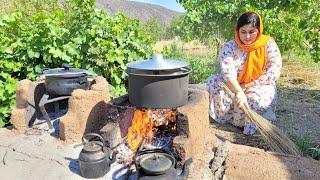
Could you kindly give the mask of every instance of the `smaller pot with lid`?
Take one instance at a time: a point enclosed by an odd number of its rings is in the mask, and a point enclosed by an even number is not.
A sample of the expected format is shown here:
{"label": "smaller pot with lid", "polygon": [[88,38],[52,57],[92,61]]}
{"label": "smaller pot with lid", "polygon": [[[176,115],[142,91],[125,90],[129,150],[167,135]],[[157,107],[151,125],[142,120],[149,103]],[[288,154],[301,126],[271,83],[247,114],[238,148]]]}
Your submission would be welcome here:
{"label": "smaller pot with lid", "polygon": [[94,73],[83,69],[73,68],[66,64],[62,64],[63,68],[57,68],[45,70],[43,73],[45,76],[45,86],[48,93],[61,96],[64,95],[71,95],[72,91],[76,89],[82,89],[87,90],[89,87],[88,77],[93,77],[98,76]]}
{"label": "smaller pot with lid", "polygon": [[[93,133],[89,133],[85,135],[84,135],[82,139],[84,146],[82,150],[79,155],[79,171],[81,176],[87,178],[98,178],[103,176],[110,170],[110,166],[116,159],[115,157],[117,152],[112,153],[110,149],[105,146],[105,140],[99,134]],[[92,140],[93,138],[90,140],[86,139],[90,136],[92,137],[96,137],[100,140]]]}

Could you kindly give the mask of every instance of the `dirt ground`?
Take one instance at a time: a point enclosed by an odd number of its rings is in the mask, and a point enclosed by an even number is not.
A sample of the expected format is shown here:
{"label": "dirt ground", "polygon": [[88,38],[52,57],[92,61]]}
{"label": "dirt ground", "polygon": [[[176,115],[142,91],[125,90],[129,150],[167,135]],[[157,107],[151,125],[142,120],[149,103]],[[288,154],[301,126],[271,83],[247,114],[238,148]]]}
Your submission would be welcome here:
{"label": "dirt ground", "polygon": [[[276,112],[278,121],[275,124],[279,127],[298,143],[310,143],[312,147],[320,147],[320,71],[319,69],[307,67],[291,61],[285,60],[283,62],[283,67],[281,76],[278,82],[278,103]],[[229,124],[222,125],[212,122],[212,126],[216,131],[217,138],[226,139],[232,142],[261,148],[268,150],[268,148],[259,135],[249,136],[242,134],[242,129],[233,126]]]}

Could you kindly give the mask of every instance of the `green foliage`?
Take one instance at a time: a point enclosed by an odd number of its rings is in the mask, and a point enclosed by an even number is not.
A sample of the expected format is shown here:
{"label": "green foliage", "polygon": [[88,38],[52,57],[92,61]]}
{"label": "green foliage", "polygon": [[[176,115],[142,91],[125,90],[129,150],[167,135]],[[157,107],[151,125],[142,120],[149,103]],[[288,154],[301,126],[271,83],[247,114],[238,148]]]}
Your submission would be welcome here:
{"label": "green foliage", "polygon": [[319,160],[320,160],[320,150],[319,146],[314,148],[309,148],[308,151],[308,155],[314,159]]}
{"label": "green foliage", "polygon": [[147,35],[151,37],[153,41],[157,41],[164,40],[172,39],[177,36],[180,36],[181,31],[178,31],[176,27],[178,26],[181,20],[181,18],[179,17],[174,17],[171,21],[169,25],[163,25],[159,24],[156,18],[153,18],[148,21],[144,26],[143,24],[143,28],[146,34]]}
{"label": "green foliage", "polygon": [[254,1],[247,1],[221,0],[217,1],[195,0],[178,0],[187,11],[181,24],[177,27],[183,34],[184,39],[189,40],[199,38],[205,41],[211,37],[225,39],[232,39],[235,27],[238,16],[247,10],[256,11],[262,16],[264,20],[265,34],[268,34],[275,38],[279,46],[282,51],[293,50],[299,53],[310,53],[313,60],[316,62],[320,61],[320,40],[319,36],[320,18],[319,3],[315,0],[308,0],[304,1],[300,0],[296,1],[291,0],[279,1],[262,0]]}
{"label": "green foliage", "polygon": [[[1,102],[0,127],[9,120],[10,110],[13,104],[15,92],[15,86],[18,80],[26,78],[33,80],[40,74],[44,68],[53,68],[60,67],[62,63],[66,62],[75,67],[89,69],[106,78],[110,84],[111,95],[114,97],[124,94],[126,90],[124,83],[126,78],[125,67],[128,62],[149,57],[152,52],[152,42],[150,38],[143,33],[138,20],[133,20],[129,19],[122,14],[118,14],[113,17],[108,16],[104,11],[95,8],[95,0],[75,0],[65,1],[59,4],[56,0],[44,1],[39,1],[35,0],[29,1],[30,4],[23,0],[18,0],[25,3],[19,4],[25,8],[4,16],[0,20],[0,57],[1,61],[0,82],[0,100]],[[52,4],[48,7],[45,3]]]}
{"label": "green foliage", "polygon": [[7,124],[9,123],[10,119],[11,112],[15,99],[15,95],[16,85],[18,81],[18,80],[13,76],[18,74],[20,70],[21,66],[21,64],[17,62],[12,62],[5,60],[1,60],[0,63],[0,105],[1,103],[0,110],[0,127],[2,127]]}
{"label": "green foliage", "polygon": [[154,42],[158,41],[162,39],[163,39],[163,37],[165,33],[165,28],[161,26],[158,22],[156,18],[153,18],[149,20],[143,27],[143,28],[148,36],[150,36]]}
{"label": "green foliage", "polygon": [[162,39],[172,39],[178,36],[181,36],[182,37],[183,32],[179,31],[177,28],[178,25],[180,24],[182,20],[181,16],[177,16],[179,17],[174,17],[171,21],[169,25],[169,26],[166,27]]}
{"label": "green foliage", "polygon": [[307,155],[316,160],[320,160],[320,148],[319,150],[320,145],[316,146],[314,145],[316,144],[312,143],[310,137],[304,134],[303,135],[297,136],[293,136],[293,139],[295,143],[301,152],[305,155]]}
{"label": "green foliage", "polygon": [[312,145],[311,141],[309,137],[305,135],[300,135],[302,136],[294,136],[293,139],[299,150],[304,154],[306,153],[308,149],[312,147]]}
{"label": "green foliage", "polygon": [[174,44],[172,44],[172,45],[165,47],[162,53],[163,53],[164,57],[170,59],[175,59],[180,60],[187,61],[192,69],[192,71],[189,75],[189,83],[194,84],[202,83],[206,83],[208,77],[218,72],[218,67],[216,64],[212,64],[214,63],[216,58],[211,56],[205,57],[201,57],[194,55],[187,55],[180,49]]}

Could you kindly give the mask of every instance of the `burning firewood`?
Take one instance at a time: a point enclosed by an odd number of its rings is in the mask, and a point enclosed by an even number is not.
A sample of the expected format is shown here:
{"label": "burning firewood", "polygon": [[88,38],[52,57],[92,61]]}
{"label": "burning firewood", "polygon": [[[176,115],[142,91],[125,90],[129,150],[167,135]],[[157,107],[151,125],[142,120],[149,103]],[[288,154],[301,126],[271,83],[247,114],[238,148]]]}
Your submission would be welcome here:
{"label": "burning firewood", "polygon": [[132,126],[128,129],[128,144],[131,150],[135,152],[138,149],[141,142],[145,137],[147,141],[147,142],[151,142],[152,138],[152,128],[153,126],[149,118],[150,110],[145,111],[137,109],[134,114],[132,122]]}
{"label": "burning firewood", "polygon": [[176,127],[175,123],[176,119],[176,112],[170,109],[152,110],[149,109],[145,110],[136,109],[134,113],[131,126],[128,130],[127,141],[130,148],[135,153],[141,145],[141,141],[145,140],[145,144],[152,144],[153,136],[156,135],[160,137],[175,131]]}

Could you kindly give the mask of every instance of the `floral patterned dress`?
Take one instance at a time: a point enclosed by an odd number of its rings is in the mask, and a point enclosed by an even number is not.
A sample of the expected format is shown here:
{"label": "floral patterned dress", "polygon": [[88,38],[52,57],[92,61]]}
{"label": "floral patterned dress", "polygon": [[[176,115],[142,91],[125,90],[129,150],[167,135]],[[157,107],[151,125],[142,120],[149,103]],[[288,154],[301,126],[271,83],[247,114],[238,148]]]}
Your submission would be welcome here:
{"label": "floral patterned dress", "polygon": [[[207,89],[209,93],[209,114],[214,120],[220,123],[229,122],[238,127],[244,127],[244,134],[253,134],[256,128],[245,120],[246,115],[240,108],[236,106],[232,99],[221,89],[218,86],[218,82],[223,82],[228,78],[232,78],[236,79],[242,70],[246,59],[247,53],[240,49],[234,40],[232,40],[225,44],[220,53],[219,58],[221,73],[213,76],[209,77],[207,84]],[[280,75],[280,71],[282,66],[282,61],[280,52],[276,42],[271,38],[267,43],[266,48],[267,52],[267,63],[263,74],[259,78],[254,81],[254,86],[248,89],[245,93],[250,107],[265,118],[271,121],[276,121],[275,112],[275,107],[277,99],[276,86],[275,82]]]}

